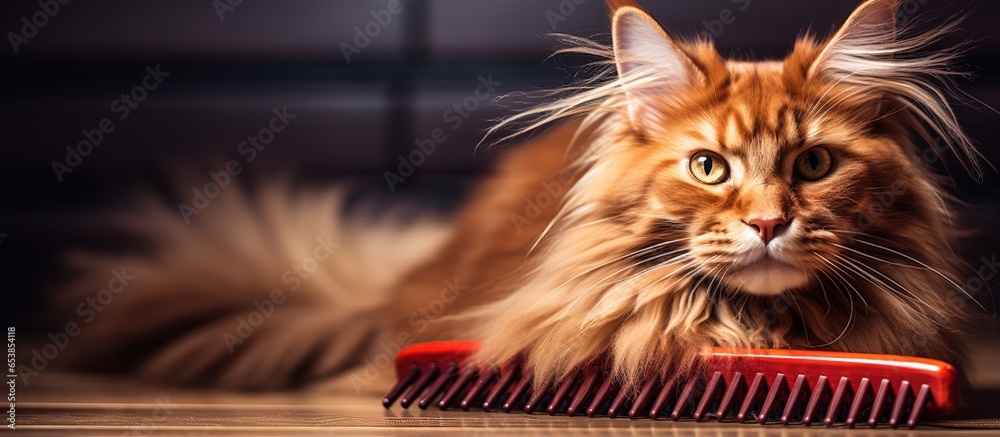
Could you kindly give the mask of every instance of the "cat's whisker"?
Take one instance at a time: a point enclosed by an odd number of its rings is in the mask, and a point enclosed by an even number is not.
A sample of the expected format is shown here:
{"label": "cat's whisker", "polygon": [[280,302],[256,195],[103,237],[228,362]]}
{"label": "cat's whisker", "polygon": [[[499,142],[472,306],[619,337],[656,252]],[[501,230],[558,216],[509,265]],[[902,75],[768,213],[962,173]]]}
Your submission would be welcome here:
{"label": "cat's whisker", "polygon": [[[819,290],[823,292],[823,301],[826,302],[826,312],[822,314],[825,317],[830,315],[830,313],[833,309],[833,304],[830,303],[830,296],[826,292],[826,286],[823,282],[823,280],[819,277],[819,273],[817,273],[817,269],[808,270],[816,280],[815,284],[819,286]],[[813,251],[813,256],[817,252]]]}
{"label": "cat's whisker", "polygon": [[[850,241],[854,240],[855,236],[860,236],[877,240],[890,244],[894,243],[892,240],[867,233],[868,232],[843,229],[826,229],[826,231],[836,235],[838,234],[847,236],[841,238],[846,238]],[[911,265],[906,267],[912,267]]]}
{"label": "cat's whisker", "polygon": [[809,326],[806,322],[805,318],[805,314],[802,310],[799,304],[798,299],[792,299],[798,312],[799,317],[801,323],[803,327],[803,334],[805,337],[806,343],[810,345],[811,341],[809,338],[809,330],[810,332]]}
{"label": "cat's whisker", "polygon": [[[856,273],[873,285],[879,289],[898,296],[905,297],[878,279],[850,263],[843,257],[839,256],[833,260],[846,269]],[[933,324],[944,327],[943,326],[922,312],[918,311],[917,314],[924,318]],[[918,301],[929,308],[929,306],[917,297]]]}
{"label": "cat's whisker", "polygon": [[[985,312],[987,311],[985,307],[968,292],[953,280],[938,270],[915,258],[899,251],[880,245],[859,239],[855,239],[856,242],[880,249],[904,258],[913,262],[940,277],[965,295]],[[914,266],[907,266],[891,262],[839,244],[833,244],[836,246],[874,260],[897,265],[914,268]]]}
{"label": "cat's whisker", "polygon": [[[665,287],[667,289],[673,289],[674,285],[694,275],[702,269],[706,263],[713,261],[718,255],[717,255],[695,265],[696,260],[692,259],[682,267],[659,279],[652,284],[655,284],[679,272],[689,268],[687,272],[679,278],[676,279]],[[695,287],[691,287],[692,291]]]}
{"label": "cat's whisker", "polygon": [[[837,243],[831,243],[832,246],[858,254],[866,258],[883,263],[883,264],[910,269],[923,270],[921,266],[910,265],[888,260],[872,255],[859,251],[848,246]],[[861,241],[856,239],[854,241]]]}
{"label": "cat's whisker", "polygon": [[[899,290],[928,308],[932,308],[932,307],[909,290],[895,280],[887,276],[878,270],[845,254],[837,256],[842,260],[856,266],[856,267],[866,269],[871,272],[887,281],[899,289]],[[884,284],[880,279],[880,283]]]}
{"label": "cat's whisker", "polygon": [[847,258],[841,254],[834,256],[832,261],[843,268],[848,272],[853,273],[885,291],[891,291],[885,288],[885,284],[880,281],[869,273],[861,269],[854,263],[849,262]]}
{"label": "cat's whisker", "polygon": [[[717,299],[722,297],[722,293],[723,279],[728,272],[733,268],[733,264],[729,264],[719,275],[713,275],[713,280],[709,284],[710,292],[718,294]],[[713,283],[717,284],[714,292],[711,291]]]}
{"label": "cat's whisker", "polygon": [[[637,290],[630,295],[624,296],[617,300],[621,301],[633,297],[639,292],[650,286],[654,285],[667,278],[692,266],[695,260],[688,258],[682,266],[672,272]],[[597,308],[609,297],[610,293],[605,293],[602,297],[586,315],[582,320],[586,321],[589,320],[588,323],[580,328],[581,333],[585,331],[595,324],[596,324],[598,320],[591,317],[595,308]]]}
{"label": "cat's whisker", "polygon": [[[684,260],[686,261],[685,265],[680,267],[648,284],[642,286],[631,293],[625,296],[621,300],[629,299],[634,297],[645,291],[682,270],[693,260],[689,257],[685,257]],[[648,269],[640,274],[634,275],[634,278],[626,282],[631,282],[649,274],[653,269]],[[657,268],[668,266],[676,264],[676,261],[659,265]],[[670,288],[664,287],[665,291]]]}
{"label": "cat's whisker", "polygon": [[[583,297],[588,295],[589,291],[601,284],[599,283],[591,285],[587,290],[578,294],[578,296],[557,315],[556,319],[559,323],[571,313],[571,309],[575,307]],[[651,271],[657,268],[660,268],[675,264],[688,259],[688,255],[686,254],[669,259],[658,264],[654,267],[647,269],[647,271]],[[595,307],[596,309],[609,295],[613,294],[606,290],[596,304],[591,309],[583,320],[587,320]],[[635,266],[643,262],[639,262],[623,269],[621,269],[611,275],[605,277],[601,282],[607,279],[614,274]],[[550,331],[543,340],[547,339],[553,331]],[[627,279],[637,276],[634,274],[625,278]]]}
{"label": "cat's whisker", "polygon": [[683,229],[683,225],[675,221],[675,219],[661,215],[656,214],[640,213],[633,213],[629,215],[640,217],[644,217],[651,218],[667,222],[678,227],[679,231]]}
{"label": "cat's whisker", "polygon": [[[893,244],[898,242],[886,238],[875,235],[873,235],[863,231],[857,231],[845,229],[827,229],[827,231],[836,234],[841,234],[856,235],[884,242],[888,244]],[[901,265],[903,267],[914,268],[918,268],[920,267],[905,265]],[[849,237],[853,242],[853,237]]]}
{"label": "cat's whisker", "polygon": [[750,295],[746,293],[742,293],[742,301],[739,306],[739,308],[737,311],[737,315],[741,315],[744,312],[745,308],[749,301]]}
{"label": "cat's whisker", "polygon": [[[636,281],[653,271],[680,263],[685,262],[682,266],[661,278],[619,298],[614,302],[620,302],[631,298],[643,291],[687,267],[693,261],[688,253],[683,255],[661,262],[654,266],[637,273],[633,273],[625,278],[612,283],[617,284],[617,286],[606,292],[594,307],[595,308],[602,303],[609,296],[616,293],[612,292],[620,287],[624,287],[629,283]],[[585,319],[589,318],[592,311],[590,311]]]}
{"label": "cat's whisker", "polygon": [[704,268],[707,263],[711,262],[719,256],[715,255],[704,261],[703,261],[694,268],[693,268],[678,280],[682,280],[695,275],[702,269]]}
{"label": "cat's whisker", "polygon": [[[612,276],[635,266],[654,259],[676,253],[685,249],[679,249],[667,253],[632,264],[616,271],[607,276],[597,283],[592,285],[582,292],[578,293],[575,299],[555,316],[554,321],[558,323],[565,319],[572,311],[582,298],[588,295],[590,291]],[[578,274],[567,280],[553,291],[557,291],[571,282],[583,276],[603,267],[624,259],[650,252],[666,245],[686,240],[688,238],[682,238],[658,243],[632,252],[601,264]],[[542,340],[547,339],[551,332]]]}
{"label": "cat's whisker", "polygon": [[[672,258],[668,260],[660,262],[655,265],[641,271],[628,276],[622,280],[617,282],[622,285],[637,280],[653,271],[669,266],[675,265],[680,261],[685,261],[689,262],[694,261],[689,252],[683,255],[683,256]],[[677,269],[664,277],[668,277],[680,269]]]}
{"label": "cat's whisker", "polygon": [[[648,273],[666,266],[675,265],[676,261],[690,259],[690,252],[680,257],[676,257],[665,261],[662,261],[652,266],[618,280],[611,282],[611,284],[623,284],[640,278]],[[646,263],[653,259],[647,259],[639,262],[634,265],[635,266]]]}
{"label": "cat's whisker", "polygon": [[[671,255],[679,252],[686,251],[686,247],[658,255],[649,258],[643,259],[617,270],[606,276],[596,283],[592,285],[578,295],[576,299],[562,311],[563,318],[567,312],[579,302],[582,297],[588,295],[589,291],[602,284],[610,278],[624,271],[629,269],[662,257]],[[670,265],[688,258],[688,254],[684,254],[661,262],[654,266],[647,268],[646,271],[650,271]],[[595,306],[599,305],[609,294],[605,293]],[[635,274],[627,276],[622,281],[627,280]],[[683,239],[675,240],[666,243],[677,241],[687,240],[687,238]],[[590,271],[597,270],[592,268]]]}
{"label": "cat's whisker", "polygon": [[859,298],[865,306],[867,310],[868,305],[862,294],[860,292],[851,282],[848,278],[843,275],[851,276],[849,272],[845,272],[841,267],[820,255],[819,258],[825,262],[833,269],[833,273],[840,277],[844,284],[854,292]]}
{"label": "cat's whisker", "polygon": [[570,227],[565,230],[566,231],[576,230],[582,228],[590,226],[612,220],[631,214],[621,213],[623,214],[618,214],[608,217],[601,219],[599,219],[588,222]]}
{"label": "cat's whisker", "polygon": [[[818,348],[828,347],[835,344],[846,336],[854,322],[855,312],[853,296],[849,293],[845,292],[837,281],[823,270],[817,270],[822,274],[829,279],[830,282],[837,288],[841,295],[848,298],[849,306],[849,313],[848,320],[840,334],[832,340],[824,344],[812,346]],[[818,257],[822,258],[822,255],[816,254]]]}
{"label": "cat's whisker", "polygon": [[[685,248],[675,250],[637,261],[631,264],[621,268],[604,277],[600,280],[586,289],[581,294],[586,294],[594,288],[603,284],[612,277],[622,272],[639,266],[660,258],[688,250]],[[662,267],[658,265],[654,268]],[[682,255],[681,257],[675,257],[680,258],[686,255]],[[672,261],[672,259],[664,262]]]}
{"label": "cat's whisker", "polygon": [[574,189],[572,186],[563,201],[562,200],[562,205],[540,234],[535,238],[525,255],[526,258],[533,253],[545,238],[557,224],[564,220],[567,220],[567,216],[576,210],[571,210],[570,204],[567,200]]}
{"label": "cat's whisker", "polygon": [[822,292],[827,309],[825,313],[824,312],[824,317],[829,316],[832,309],[832,303],[830,302],[828,294],[826,290],[824,282],[821,280],[815,270],[814,270],[812,275],[816,278],[816,282],[819,286]]}
{"label": "cat's whisker", "polygon": [[[813,271],[821,275],[828,279],[830,284],[835,286],[838,292],[842,298],[847,298],[848,296],[844,289],[840,285],[832,276],[822,269],[817,269]],[[818,258],[822,256],[814,252],[814,255]],[[829,309],[832,310],[832,304]],[[829,302],[828,298],[826,302]]]}
{"label": "cat's whisker", "polygon": [[[699,279],[692,288],[692,290],[697,290],[700,286],[701,284],[706,278],[711,276],[714,271],[718,268],[718,266],[714,266],[707,272],[701,273]],[[705,263],[703,263],[704,267]]]}
{"label": "cat's whisker", "polygon": [[554,291],[558,291],[568,284],[578,279],[599,269],[609,265],[632,257],[650,252],[670,244],[681,242],[688,240],[689,237],[661,242],[644,248],[641,248],[629,253],[599,264],[591,268],[577,274],[568,279],[553,290]]}

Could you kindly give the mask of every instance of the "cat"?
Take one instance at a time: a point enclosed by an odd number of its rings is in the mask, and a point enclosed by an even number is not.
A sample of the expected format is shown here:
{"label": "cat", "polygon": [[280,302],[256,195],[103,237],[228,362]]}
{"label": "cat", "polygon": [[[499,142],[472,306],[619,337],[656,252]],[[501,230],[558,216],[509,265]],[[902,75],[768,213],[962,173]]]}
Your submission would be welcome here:
{"label": "cat", "polygon": [[[149,379],[234,388],[283,388],[309,384],[357,365],[387,344],[446,339],[481,339],[480,362],[501,363],[521,355],[540,381],[559,378],[598,356],[610,357],[614,376],[630,382],[654,370],[689,368],[709,346],[818,349],[914,355],[960,362],[962,325],[977,303],[957,282],[962,267],[945,180],[920,161],[920,145],[941,138],[973,175],[980,172],[979,156],[949,107],[954,51],[925,53],[928,46],[955,28],[952,24],[921,32],[897,23],[896,0],[867,0],[825,41],[803,36],[783,61],[725,60],[707,40],[674,40],[634,1],[612,1],[612,46],[568,35],[570,51],[596,57],[594,75],[575,86],[546,94],[546,102],[502,120],[491,133],[499,144],[544,131],[505,153],[497,169],[476,188],[451,220],[427,219],[405,227],[388,218],[375,227],[341,219],[334,212],[340,195],[295,196],[274,188],[252,197],[235,188],[189,227],[166,209],[151,206],[141,222],[161,248],[146,260],[86,257],[85,276],[62,295],[80,299],[117,265],[133,265],[136,281],[80,337],[81,362],[99,367],[105,361]],[[318,235],[341,242],[338,248],[306,277],[287,269],[310,257]],[[254,327],[245,320],[260,312]]]}

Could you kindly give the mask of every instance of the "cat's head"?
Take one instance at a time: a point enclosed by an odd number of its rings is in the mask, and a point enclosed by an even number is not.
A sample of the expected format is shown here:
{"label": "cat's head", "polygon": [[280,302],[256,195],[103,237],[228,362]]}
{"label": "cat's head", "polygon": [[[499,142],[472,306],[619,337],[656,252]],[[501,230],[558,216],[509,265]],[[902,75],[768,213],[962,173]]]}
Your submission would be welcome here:
{"label": "cat's head", "polygon": [[[897,32],[893,0],[872,0],[861,5],[837,34],[824,44],[803,38],[784,61],[744,62],[723,59],[708,42],[678,44],[648,14],[634,7],[619,8],[613,16],[614,58],[624,95],[620,102],[628,113],[631,144],[608,151],[602,159],[617,181],[607,193],[614,215],[634,217],[633,230],[647,229],[653,240],[684,238],[690,264],[731,289],[757,295],[775,295],[814,284],[825,275],[838,275],[861,255],[849,252],[854,238],[875,243],[909,238],[915,221],[926,225],[940,222],[941,202],[910,136],[921,132],[920,117],[929,116],[932,128],[965,141],[945,103],[923,79],[941,67],[934,58],[892,59],[911,44],[928,42],[926,35],[901,45]],[[666,223],[673,231],[657,235]]]}

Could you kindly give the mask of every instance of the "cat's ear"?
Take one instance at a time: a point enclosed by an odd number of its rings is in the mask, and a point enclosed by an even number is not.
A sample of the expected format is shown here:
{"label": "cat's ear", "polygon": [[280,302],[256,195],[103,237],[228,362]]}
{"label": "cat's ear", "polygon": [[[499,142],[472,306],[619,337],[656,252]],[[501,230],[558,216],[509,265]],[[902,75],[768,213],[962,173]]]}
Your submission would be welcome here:
{"label": "cat's ear", "polygon": [[830,40],[810,67],[809,73],[810,77],[849,72],[866,67],[856,54],[860,52],[867,52],[890,43],[896,39],[896,0],[868,0],[855,9],[846,22]]}
{"label": "cat's ear", "polygon": [[702,80],[701,74],[688,56],[666,33],[650,15],[635,7],[626,6],[616,9],[612,21],[613,47],[618,74],[627,95],[629,116],[635,126],[640,127],[657,122],[656,102],[666,100],[673,94],[685,88],[693,86]]}
{"label": "cat's ear", "polygon": [[[897,0],[869,0],[856,8],[846,22],[830,40],[810,67],[808,76],[837,80],[846,76],[878,74],[880,69],[884,69],[886,65],[878,55],[896,40],[896,16]],[[868,109],[877,114],[881,111],[881,106],[885,96],[876,92],[871,96],[871,102]]]}

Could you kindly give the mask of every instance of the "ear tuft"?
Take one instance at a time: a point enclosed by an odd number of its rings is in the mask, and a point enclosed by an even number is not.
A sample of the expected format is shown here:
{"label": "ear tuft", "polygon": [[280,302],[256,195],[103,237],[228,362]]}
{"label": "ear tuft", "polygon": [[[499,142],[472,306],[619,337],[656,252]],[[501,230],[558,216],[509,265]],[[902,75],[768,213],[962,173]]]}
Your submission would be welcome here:
{"label": "ear tuft", "polygon": [[873,48],[890,44],[895,40],[896,32],[895,0],[868,0],[856,9],[837,33],[831,39],[812,65],[809,72],[810,77],[827,75],[832,71],[851,71],[853,66],[851,61],[856,58],[852,55],[860,49]]}
{"label": "ear tuft", "polygon": [[687,54],[677,46],[652,17],[636,7],[625,6],[616,10],[612,20],[613,49],[618,73],[627,94],[630,118],[637,127],[652,121],[647,119],[654,113],[649,106],[653,91],[659,96],[669,95],[697,83],[700,78],[699,72]]}
{"label": "ear tuft", "polygon": [[896,0],[868,0],[857,8],[811,64],[807,76],[807,80],[817,80],[834,85],[854,87],[850,94],[867,97],[871,103],[865,110],[877,115],[888,110],[882,104],[887,103],[910,113],[914,120],[913,131],[930,144],[943,138],[972,176],[981,180],[980,154],[962,128],[949,102],[949,98],[958,97],[953,78],[964,76],[953,69],[952,63],[962,51],[956,48],[930,51],[935,44],[956,29],[961,20],[947,20],[940,26],[919,32],[907,26],[897,30],[895,10],[900,3]]}

